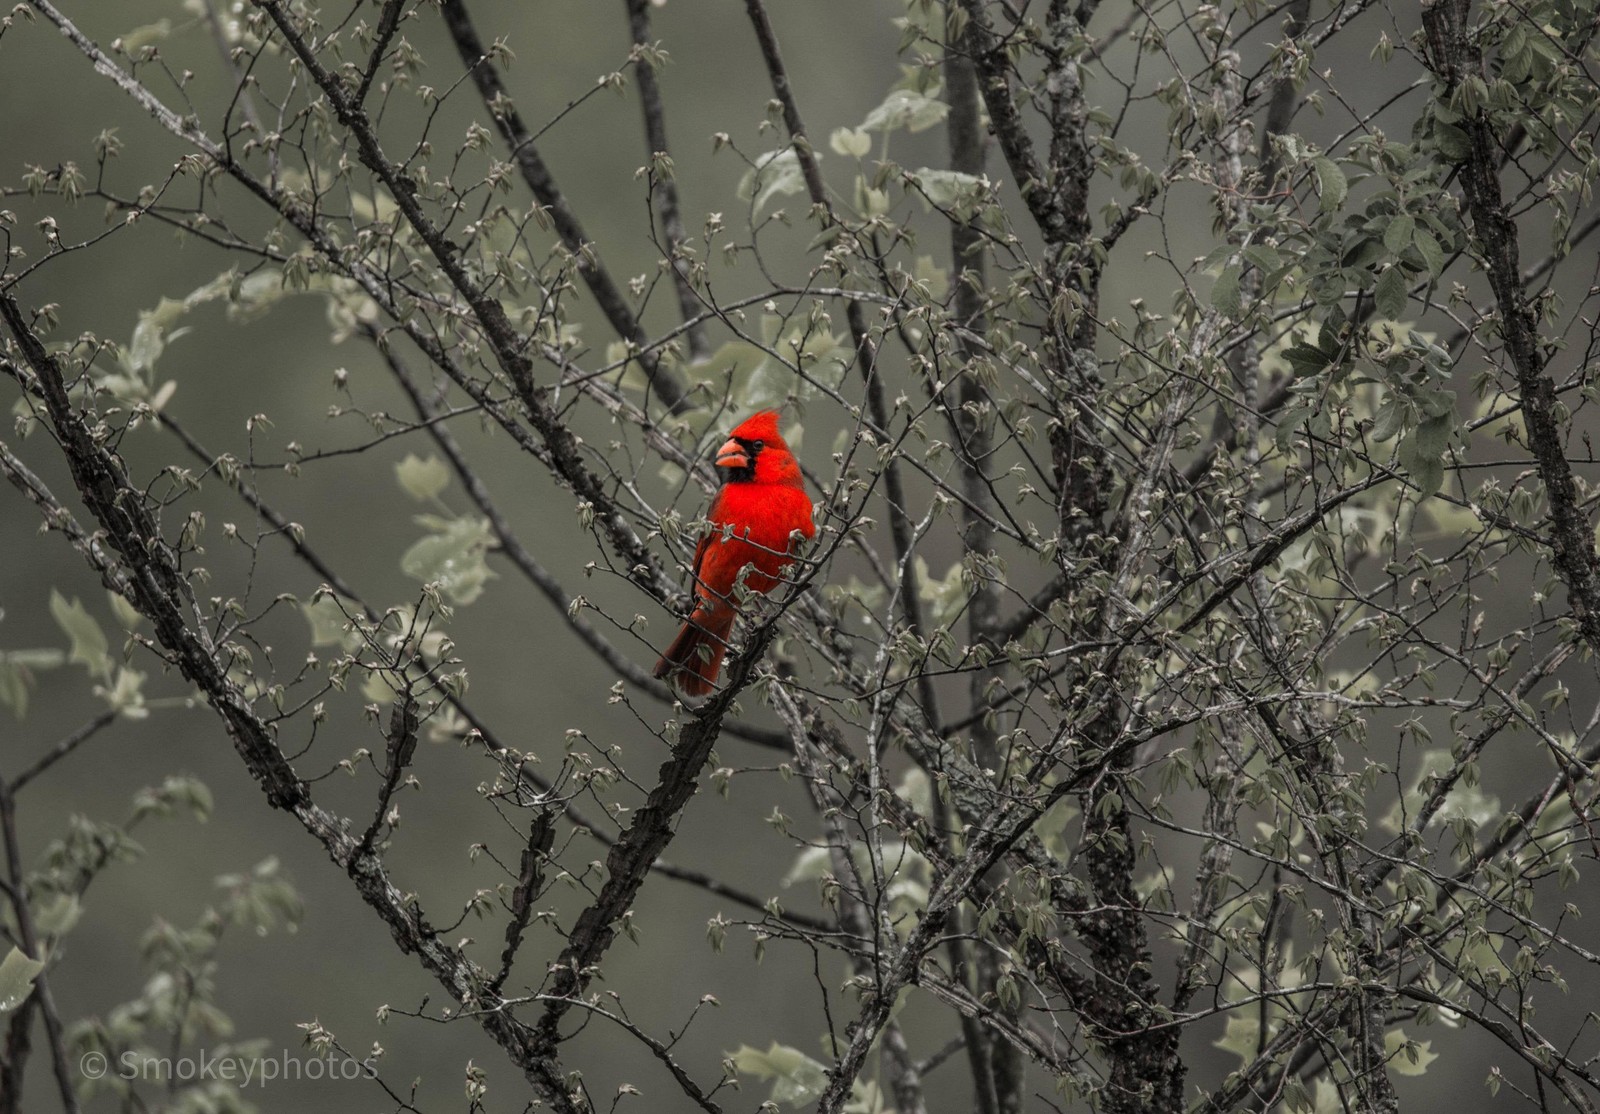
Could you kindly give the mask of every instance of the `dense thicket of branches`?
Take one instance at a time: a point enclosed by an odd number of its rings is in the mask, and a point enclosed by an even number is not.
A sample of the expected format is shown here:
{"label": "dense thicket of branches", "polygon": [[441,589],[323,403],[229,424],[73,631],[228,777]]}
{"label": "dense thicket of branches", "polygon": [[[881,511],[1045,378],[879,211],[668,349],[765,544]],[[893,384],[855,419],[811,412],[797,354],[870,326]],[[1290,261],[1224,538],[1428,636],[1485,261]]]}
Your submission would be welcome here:
{"label": "dense thicket of branches", "polygon": [[[764,152],[719,135],[711,146],[747,168],[739,197],[680,198],[673,160],[706,155],[700,136],[674,149],[652,2],[615,4],[634,49],[606,85],[637,95],[644,117],[637,188],[661,265],[635,279],[612,272],[568,181],[540,155],[541,127],[505,76],[516,46],[485,35],[476,0],[252,0],[229,9],[189,0],[196,35],[154,27],[101,46],[76,26],[88,5],[29,0],[5,21],[0,54],[57,29],[65,87],[110,81],[186,152],[163,181],[124,181],[113,134],[75,163],[29,169],[4,216],[0,367],[19,421],[0,451],[9,484],[127,606],[132,657],[116,662],[92,617],[60,601],[74,656],[99,677],[110,716],[143,713],[146,676],[180,676],[207,702],[266,797],[317,839],[392,937],[527,1078],[524,1098],[567,1113],[606,1105],[630,1083],[656,1108],[753,1109],[762,1096],[731,1081],[772,1078],[774,1102],[823,1110],[1392,1111],[1436,1059],[1452,1076],[1550,1108],[1597,1109],[1599,950],[1579,876],[1595,853],[1600,591],[1587,412],[1596,387],[1597,7],[1593,0],[1096,4],[1093,0],[913,0],[883,7],[903,31],[899,80],[860,124],[811,115],[765,0],[744,0],[724,47],[759,54],[770,85],[729,117],[766,115]],[[398,479],[421,502],[458,484],[471,510],[431,515],[401,564],[420,586],[413,600],[366,599],[260,489],[254,442],[203,447],[155,367],[183,315],[209,301],[251,315],[300,290],[326,299],[333,330],[379,354],[409,414],[337,404],[371,424],[352,452],[410,451]],[[647,671],[686,606],[685,569],[715,477],[705,454],[743,412],[776,404],[800,424],[820,532],[770,599],[749,601],[719,692],[686,704]],[[689,882],[726,901],[710,932],[817,954],[817,1049],[749,1046],[705,1062],[630,1017],[626,981],[599,982],[643,888]],[[465,678],[494,674],[451,643],[453,614],[528,588],[554,606],[522,656],[598,655],[659,758],[569,731],[567,749],[475,714]],[[420,737],[465,739],[497,765],[484,797],[459,804],[467,831],[511,823],[521,846],[477,910],[500,926],[469,945],[434,927],[457,919],[390,870]],[[152,306],[129,342],[77,333],[73,307],[29,300],[41,271],[152,221],[231,252],[232,267],[184,300]],[[662,858],[699,790],[775,762],[806,787],[814,815],[776,816],[822,900],[730,887],[716,862],[675,867]],[[495,502],[468,423],[491,427],[521,472],[554,479],[589,539],[588,568],[563,566]],[[67,839],[43,867],[20,862],[8,833],[11,941],[40,960],[69,926],[58,913],[110,857]],[[57,1016],[46,967],[12,1018],[0,1083],[14,1110],[36,1019],[73,1109],[72,1055],[159,1037]],[[204,547],[291,548],[320,590],[208,574]],[[660,1077],[622,1080],[570,1046],[586,1023],[648,1048]],[[253,530],[209,528],[193,500],[223,485],[252,511]],[[366,791],[361,812],[341,816],[313,778],[345,761]],[[258,627],[298,603],[311,654],[269,649]],[[0,657],[0,692],[20,715],[32,670],[53,657]],[[190,105],[183,70],[222,66],[235,94]],[[895,153],[932,128],[949,138],[942,166],[901,166]],[[254,917],[294,905],[270,878],[255,880]],[[134,467],[123,451],[132,437],[161,447],[167,467]],[[332,468],[277,431],[291,470]],[[0,785],[6,828],[31,771]],[[64,459],[70,491],[39,478]]]}

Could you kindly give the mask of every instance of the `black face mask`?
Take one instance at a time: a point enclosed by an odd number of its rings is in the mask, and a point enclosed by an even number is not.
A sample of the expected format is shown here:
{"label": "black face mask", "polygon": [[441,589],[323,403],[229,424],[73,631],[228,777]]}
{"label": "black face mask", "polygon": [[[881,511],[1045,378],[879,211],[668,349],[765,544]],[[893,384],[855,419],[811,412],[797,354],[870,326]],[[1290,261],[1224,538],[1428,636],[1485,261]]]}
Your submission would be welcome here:
{"label": "black face mask", "polygon": [[748,463],[743,467],[733,467],[719,466],[717,470],[721,474],[723,483],[753,482],[755,478],[756,461],[765,443],[759,440],[749,440],[742,438],[731,438],[744,448]]}

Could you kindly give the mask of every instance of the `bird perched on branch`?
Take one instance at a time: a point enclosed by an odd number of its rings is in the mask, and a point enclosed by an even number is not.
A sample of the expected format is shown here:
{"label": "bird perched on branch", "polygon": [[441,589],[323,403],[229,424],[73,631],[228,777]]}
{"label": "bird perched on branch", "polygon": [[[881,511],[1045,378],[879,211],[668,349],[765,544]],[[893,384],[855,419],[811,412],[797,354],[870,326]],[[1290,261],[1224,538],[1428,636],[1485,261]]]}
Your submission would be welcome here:
{"label": "bird perched on branch", "polygon": [[714,461],[723,481],[707,515],[712,528],[698,543],[693,564],[695,609],[654,668],[655,677],[671,679],[686,695],[701,696],[710,692],[717,678],[738,609],[733,593],[741,575],[748,590],[766,595],[776,586],[793,558],[791,536],[797,531],[806,539],[815,535],[811,501],[805,492],[800,467],[779,432],[777,412],[763,410],[744,420],[718,450]]}

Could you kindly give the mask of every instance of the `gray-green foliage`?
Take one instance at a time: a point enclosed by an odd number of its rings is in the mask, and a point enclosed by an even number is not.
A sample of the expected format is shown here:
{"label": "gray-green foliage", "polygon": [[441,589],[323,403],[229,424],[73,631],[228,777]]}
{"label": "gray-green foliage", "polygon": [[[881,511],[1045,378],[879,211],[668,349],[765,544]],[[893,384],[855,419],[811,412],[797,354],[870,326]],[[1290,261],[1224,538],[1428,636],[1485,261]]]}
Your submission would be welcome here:
{"label": "gray-green foliage", "polygon": [[[187,929],[160,919],[144,935],[139,948],[147,976],[138,996],[75,1024],[67,1036],[74,1057],[101,1056],[112,1069],[85,1082],[85,1097],[105,1091],[124,1104],[138,1106],[159,1100],[165,1109],[186,1114],[251,1114],[259,1108],[240,1087],[240,1073],[250,1064],[257,1092],[264,1093],[263,1068],[273,1044],[266,1039],[236,1039],[233,1021],[219,1003],[220,959],[228,933],[241,930],[263,935],[274,929],[293,931],[303,913],[300,898],[274,859],[265,859],[247,872],[217,878],[218,899]],[[229,1074],[218,1076],[216,1064],[230,1063]],[[209,1060],[214,1067],[203,1073],[197,1065]]]}

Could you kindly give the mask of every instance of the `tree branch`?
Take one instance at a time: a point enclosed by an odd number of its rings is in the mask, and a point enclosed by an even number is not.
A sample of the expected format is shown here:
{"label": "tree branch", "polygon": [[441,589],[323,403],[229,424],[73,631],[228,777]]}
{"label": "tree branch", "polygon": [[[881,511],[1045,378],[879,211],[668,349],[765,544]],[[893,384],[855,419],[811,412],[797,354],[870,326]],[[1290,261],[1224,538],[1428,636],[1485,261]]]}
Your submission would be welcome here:
{"label": "tree branch", "polygon": [[[0,313],[37,379],[59,444],[81,498],[97,520],[116,556],[106,553],[45,490],[7,468],[9,478],[45,510],[47,520],[65,532],[111,588],[126,596],[152,624],[156,639],[171,654],[182,673],[199,688],[223,722],[239,756],[274,808],[290,812],[350,877],[361,898],[384,920],[402,951],[413,955],[463,1005],[478,1004],[485,994],[478,971],[464,955],[440,940],[417,906],[390,882],[380,858],[349,834],[343,821],[314,804],[307,788],[284,757],[270,731],[220,661],[188,584],[145,506],[143,494],[130,483],[119,459],[101,444],[69,401],[59,366],[34,333],[10,293],[0,291]],[[535,1049],[528,1028],[503,1010],[480,1014],[480,1023],[551,1106],[563,1114],[580,1114],[568,1091],[564,1073],[550,1049]]]}
{"label": "tree branch", "polygon": [[464,0],[441,0],[440,7],[448,30],[458,52],[524,180],[541,205],[546,207],[563,245],[571,255],[581,278],[617,334],[638,349],[638,360],[670,413],[678,414],[694,407],[681,378],[664,366],[650,350],[647,336],[606,268],[600,262],[593,245],[534,144],[470,18]]}
{"label": "tree branch", "polygon": [[[1470,146],[1459,176],[1472,220],[1473,237],[1498,307],[1501,334],[1514,367],[1528,440],[1548,497],[1552,563],[1567,589],[1575,623],[1592,650],[1600,651],[1600,564],[1596,557],[1593,525],[1582,508],[1564,442],[1553,379],[1546,373],[1546,354],[1538,333],[1537,318],[1524,289],[1517,226],[1504,205],[1498,175],[1498,145],[1485,109],[1479,108],[1461,120]],[[1449,93],[1465,76],[1480,71],[1483,61],[1468,29],[1469,0],[1433,0],[1422,7],[1429,62]]]}

